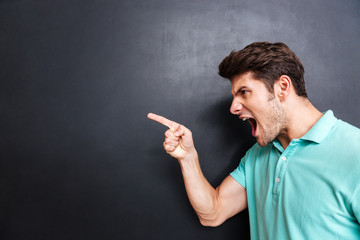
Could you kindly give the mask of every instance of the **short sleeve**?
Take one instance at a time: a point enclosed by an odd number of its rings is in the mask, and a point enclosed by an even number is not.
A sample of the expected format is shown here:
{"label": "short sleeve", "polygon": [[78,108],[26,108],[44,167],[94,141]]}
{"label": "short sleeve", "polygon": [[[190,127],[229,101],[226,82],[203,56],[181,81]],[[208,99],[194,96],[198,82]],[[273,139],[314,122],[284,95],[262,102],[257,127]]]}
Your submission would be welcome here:
{"label": "short sleeve", "polygon": [[246,188],[245,168],[245,163],[246,155],[245,158],[244,156],[240,162],[239,166],[232,172],[230,174],[233,178],[245,188]]}

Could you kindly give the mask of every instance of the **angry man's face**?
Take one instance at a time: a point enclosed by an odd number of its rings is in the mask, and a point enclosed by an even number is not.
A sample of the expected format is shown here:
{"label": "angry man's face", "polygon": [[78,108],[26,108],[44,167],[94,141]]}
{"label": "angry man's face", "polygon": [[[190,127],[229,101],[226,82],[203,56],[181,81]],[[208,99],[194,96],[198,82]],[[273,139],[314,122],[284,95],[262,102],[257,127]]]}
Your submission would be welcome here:
{"label": "angry man's face", "polygon": [[265,146],[271,142],[286,128],[287,122],[286,112],[280,101],[276,96],[276,94],[270,93],[268,89],[266,88],[265,83],[260,80],[254,78],[252,72],[249,72],[236,76],[231,80],[232,86],[231,90],[233,98],[232,104],[230,108],[231,113],[239,116],[240,119],[249,121],[252,127],[252,135],[256,138],[257,142],[260,146]]}

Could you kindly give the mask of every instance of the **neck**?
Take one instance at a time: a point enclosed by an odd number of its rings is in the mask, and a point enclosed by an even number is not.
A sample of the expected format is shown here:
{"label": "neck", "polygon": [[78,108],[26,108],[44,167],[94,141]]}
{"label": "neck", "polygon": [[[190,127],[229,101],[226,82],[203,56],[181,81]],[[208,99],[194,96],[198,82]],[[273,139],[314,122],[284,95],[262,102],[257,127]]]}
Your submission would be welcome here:
{"label": "neck", "polygon": [[323,114],[315,108],[307,98],[298,97],[291,102],[285,107],[287,112],[288,122],[287,126],[283,130],[278,136],[277,138],[285,150],[292,140],[300,138],[306,134],[315,124],[322,116]]}

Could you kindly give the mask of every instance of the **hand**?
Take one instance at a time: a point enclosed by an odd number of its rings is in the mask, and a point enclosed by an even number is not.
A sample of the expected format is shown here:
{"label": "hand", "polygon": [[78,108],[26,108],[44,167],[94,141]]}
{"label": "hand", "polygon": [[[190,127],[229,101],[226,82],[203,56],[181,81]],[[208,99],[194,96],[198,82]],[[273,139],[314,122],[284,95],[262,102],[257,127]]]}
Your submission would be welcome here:
{"label": "hand", "polygon": [[166,118],[149,112],[148,117],[150,119],[156,121],[170,128],[165,133],[165,140],[163,144],[165,151],[173,157],[179,160],[184,159],[196,153],[194,145],[191,131],[182,125]]}

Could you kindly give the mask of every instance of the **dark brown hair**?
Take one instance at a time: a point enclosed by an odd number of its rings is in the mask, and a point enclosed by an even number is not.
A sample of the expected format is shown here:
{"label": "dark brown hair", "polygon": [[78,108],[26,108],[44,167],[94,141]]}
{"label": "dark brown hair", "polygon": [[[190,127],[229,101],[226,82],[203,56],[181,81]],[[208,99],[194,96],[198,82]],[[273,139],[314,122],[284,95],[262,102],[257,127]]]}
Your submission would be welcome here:
{"label": "dark brown hair", "polygon": [[238,51],[233,51],[219,64],[219,75],[230,80],[234,77],[243,73],[252,72],[255,78],[263,81],[270,92],[273,93],[274,82],[277,81],[281,75],[286,75],[290,77],[297,95],[304,97],[307,97],[304,79],[304,68],[299,58],[289,48],[286,44],[280,42],[276,43],[262,42],[255,42]]}

